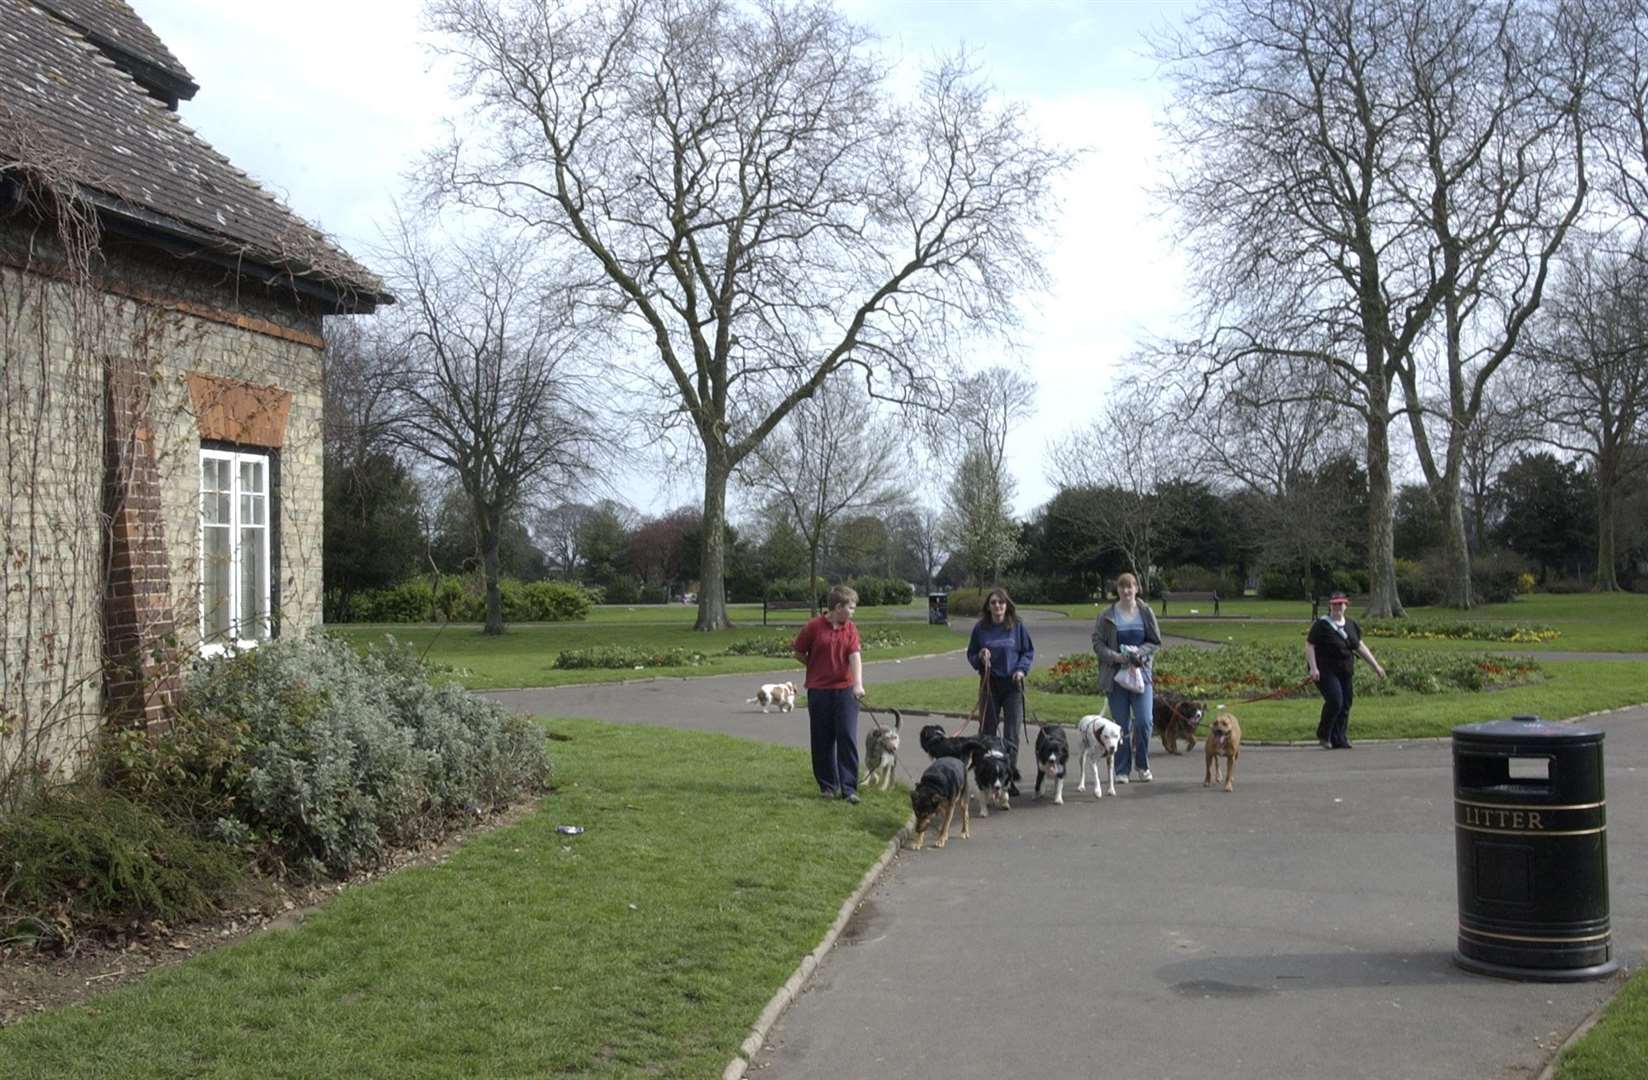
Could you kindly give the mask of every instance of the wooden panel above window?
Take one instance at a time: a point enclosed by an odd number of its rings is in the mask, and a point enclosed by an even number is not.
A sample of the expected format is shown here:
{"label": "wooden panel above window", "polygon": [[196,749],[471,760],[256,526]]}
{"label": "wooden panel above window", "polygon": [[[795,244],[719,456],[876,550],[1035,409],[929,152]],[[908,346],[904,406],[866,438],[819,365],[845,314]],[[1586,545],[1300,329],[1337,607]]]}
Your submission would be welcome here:
{"label": "wooden panel above window", "polygon": [[202,440],[219,440],[231,443],[277,449],[282,447],[293,394],[276,386],[260,386],[191,371],[187,377],[189,391]]}

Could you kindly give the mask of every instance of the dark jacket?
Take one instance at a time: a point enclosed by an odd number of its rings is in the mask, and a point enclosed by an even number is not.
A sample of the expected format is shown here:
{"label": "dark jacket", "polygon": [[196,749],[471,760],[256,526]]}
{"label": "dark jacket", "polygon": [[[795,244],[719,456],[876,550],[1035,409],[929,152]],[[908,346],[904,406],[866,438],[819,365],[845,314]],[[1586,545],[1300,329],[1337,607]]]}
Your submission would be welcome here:
{"label": "dark jacket", "polygon": [[987,617],[974,625],[967,650],[968,661],[976,670],[980,668],[979,654],[983,647],[991,650],[991,673],[994,677],[1007,679],[1015,672],[1028,675],[1032,665],[1034,654],[1033,644],[1023,621],[1016,618],[1011,628],[989,622]]}

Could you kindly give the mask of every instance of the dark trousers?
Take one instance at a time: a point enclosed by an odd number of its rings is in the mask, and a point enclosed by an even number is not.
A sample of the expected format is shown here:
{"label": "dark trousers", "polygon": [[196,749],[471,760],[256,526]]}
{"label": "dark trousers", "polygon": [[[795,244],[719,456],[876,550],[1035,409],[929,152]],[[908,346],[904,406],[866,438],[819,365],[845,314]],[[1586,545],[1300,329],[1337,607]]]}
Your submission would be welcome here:
{"label": "dark trousers", "polygon": [[1018,754],[1021,733],[1023,729],[1024,699],[1023,689],[1010,678],[1002,679],[992,675],[989,680],[990,692],[990,702],[981,721],[981,733],[987,736],[997,735],[999,727],[1015,780],[1019,777]]}
{"label": "dark trousers", "polygon": [[1324,701],[1318,726],[1318,740],[1327,740],[1336,748],[1350,745],[1348,737],[1348,718],[1353,700],[1353,677],[1351,671],[1339,672],[1322,669],[1318,688]]}
{"label": "dark trousers", "polygon": [[831,689],[807,688],[812,764],[815,777],[821,792],[845,795],[857,793],[859,754],[857,739],[858,702],[851,688]]}

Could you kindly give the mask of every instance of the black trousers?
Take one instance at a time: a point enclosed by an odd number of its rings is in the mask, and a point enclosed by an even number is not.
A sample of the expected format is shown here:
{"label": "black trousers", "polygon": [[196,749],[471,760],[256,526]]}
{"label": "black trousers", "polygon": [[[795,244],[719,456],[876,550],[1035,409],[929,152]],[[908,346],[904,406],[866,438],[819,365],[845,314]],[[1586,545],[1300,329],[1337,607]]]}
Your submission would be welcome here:
{"label": "black trousers", "polygon": [[1353,673],[1349,671],[1339,672],[1321,668],[1318,688],[1324,700],[1317,731],[1318,740],[1327,740],[1334,747],[1345,747],[1350,745],[1348,737],[1348,718],[1353,700]]}
{"label": "black trousers", "polygon": [[992,675],[990,679],[990,707],[981,721],[981,731],[985,736],[1001,735],[1009,761],[1013,768],[1014,779],[1019,778],[1018,755],[1024,715],[1024,694],[1022,688],[1010,678],[1002,679]]}
{"label": "black trousers", "polygon": [[844,796],[857,793],[859,754],[857,737],[858,701],[850,688],[830,689],[809,689],[807,693],[810,728],[810,743],[814,776],[822,793]]}

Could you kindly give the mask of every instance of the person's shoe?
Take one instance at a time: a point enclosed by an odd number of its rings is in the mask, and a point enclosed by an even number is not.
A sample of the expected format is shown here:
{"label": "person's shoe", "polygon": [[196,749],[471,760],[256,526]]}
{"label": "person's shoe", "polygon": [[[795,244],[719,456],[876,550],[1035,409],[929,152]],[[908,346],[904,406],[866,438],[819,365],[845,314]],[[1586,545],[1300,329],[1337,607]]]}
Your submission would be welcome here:
{"label": "person's shoe", "polygon": [[1329,750],[1334,748],[1332,743],[1326,738],[1320,738],[1318,741],[1320,749]]}
{"label": "person's shoe", "polygon": [[1149,769],[1141,769],[1137,776],[1138,783],[1148,783],[1153,781],[1153,775]]}
{"label": "person's shoe", "polygon": [[1008,793],[1010,797],[1020,797],[1020,792],[1016,784],[1010,782],[1008,788]]}
{"label": "person's shoe", "polygon": [[856,792],[849,792],[843,796],[843,799],[850,804],[856,805],[860,803],[860,799]]}
{"label": "person's shoe", "polygon": [[1116,776],[1115,782],[1119,784],[1127,784],[1131,781],[1127,774]]}
{"label": "person's shoe", "polygon": [[821,789],[820,796],[825,799],[834,799],[839,798],[839,792],[829,789]]}
{"label": "person's shoe", "polygon": [[1336,744],[1335,748],[1349,749],[1353,748],[1351,744],[1347,739],[1346,741]]}

